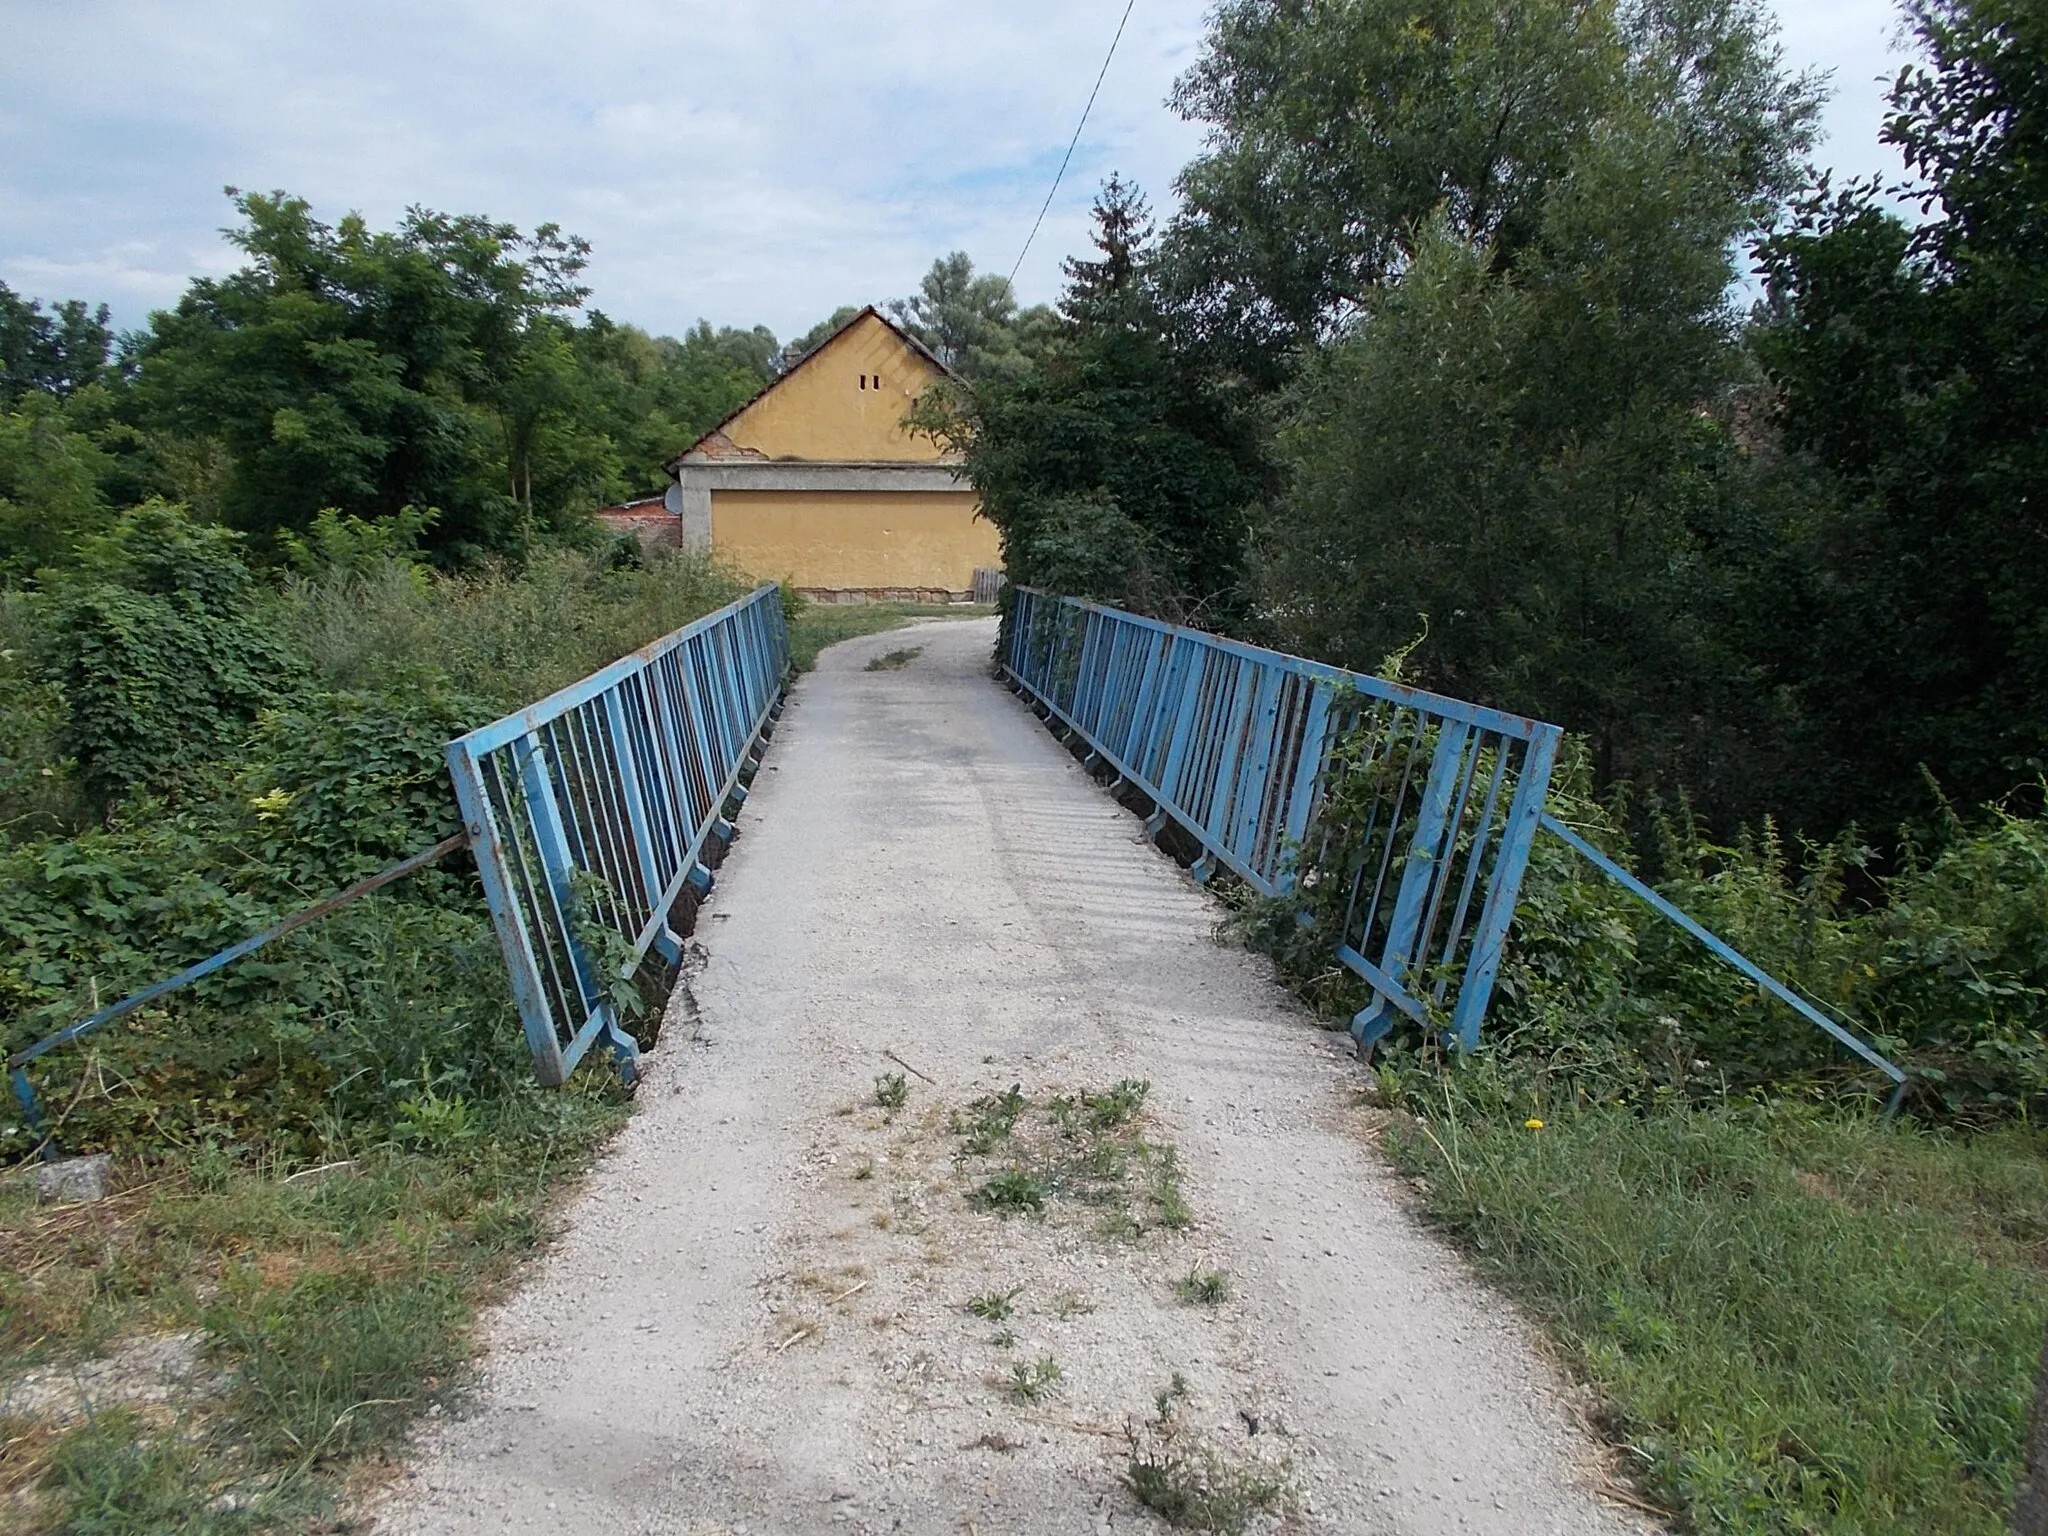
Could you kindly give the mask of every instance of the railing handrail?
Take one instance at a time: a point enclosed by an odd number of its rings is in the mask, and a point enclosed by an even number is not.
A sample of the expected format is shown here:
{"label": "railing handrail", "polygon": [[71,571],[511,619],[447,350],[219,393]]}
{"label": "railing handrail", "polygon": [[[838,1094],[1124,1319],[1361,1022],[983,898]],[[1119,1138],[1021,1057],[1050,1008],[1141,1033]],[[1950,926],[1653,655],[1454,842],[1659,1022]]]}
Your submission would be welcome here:
{"label": "railing handrail", "polygon": [[[1468,945],[1451,1034],[1464,1049],[1475,1046],[1536,831],[1548,830],[1623,889],[1894,1083],[1886,1114],[1896,1109],[1909,1085],[1908,1074],[1850,1029],[1733,949],[1548,812],[1549,774],[1563,732],[1558,726],[1082,599],[1020,587],[1003,668],[1048,712],[1153,801],[1153,834],[1171,818],[1203,848],[1192,872],[1200,882],[1221,863],[1268,897],[1287,893],[1292,875],[1277,864],[1270,838],[1248,859],[1235,826],[1217,827],[1205,809],[1226,788],[1235,809],[1253,777],[1258,816],[1270,817],[1279,774],[1291,785],[1281,829],[1300,845],[1329,792],[1325,779],[1346,693],[1381,701],[1434,722],[1427,784],[1420,786],[1411,822],[1403,822],[1415,759],[1411,757],[1380,833],[1384,848],[1365,921],[1353,931],[1361,868],[1334,956],[1372,986],[1375,1000],[1352,1021],[1363,1049],[1385,1034],[1398,1010],[1421,1022],[1431,1014],[1415,983],[1428,968],[1434,929],[1463,836],[1495,838],[1493,819],[1510,740],[1527,743],[1488,879],[1483,911]],[[1166,753],[1159,751],[1159,690],[1188,692],[1201,667],[1173,671],[1176,646],[1233,657],[1258,671],[1248,693],[1237,679],[1198,703],[1190,697]],[[1220,732],[1199,744],[1197,793],[1191,800],[1166,772],[1147,773],[1133,757],[1175,768],[1187,760],[1182,741],[1198,708]],[[1275,727],[1284,696],[1264,680],[1268,674],[1306,679],[1329,690],[1300,704],[1292,735]],[[1485,737],[1492,735],[1495,771],[1475,833],[1464,834],[1464,817]],[[1442,965],[1450,966],[1475,888],[1480,853],[1473,850],[1442,948]],[[1157,656],[1133,656],[1116,635],[1136,630],[1165,638]],[[1387,924],[1373,927],[1390,875],[1400,894]],[[1047,676],[1055,648],[1063,645],[1073,676]],[[1041,622],[1041,614],[1063,610],[1077,618],[1064,632]],[[1147,731],[1135,753],[1126,739],[1105,740],[1105,733]],[[1440,976],[1430,983],[1441,1005],[1449,983]],[[1405,826],[1414,836],[1396,855],[1397,832]],[[1418,726],[1411,745],[1422,746],[1426,733]],[[1400,735],[1382,728],[1382,747]]]}
{"label": "railing handrail", "polygon": [[774,592],[779,604],[779,587],[766,582],[745,595],[621,657],[576,682],[570,683],[528,706],[471,731],[449,745],[480,756],[591,701],[695,637],[721,625]]}
{"label": "railing handrail", "polygon": [[767,584],[526,707],[448,743],[446,758],[538,1077],[545,1085],[561,1084],[593,1043],[607,1044],[628,1081],[635,1075],[638,1045],[621,1021],[591,941],[608,931],[627,947],[622,973],[656,948],[672,963],[682,952],[669,918],[685,887],[710,890],[709,845],[732,835],[724,808],[745,799],[745,783],[761,741],[771,732],[788,666],[788,634],[776,585]]}
{"label": "railing handrail", "polygon": [[1423,710],[1447,719],[1525,740],[1544,730],[1559,729],[1542,721],[1294,655],[1261,647],[1229,637],[1125,610],[1090,599],[1053,595],[1036,588],[1020,587],[1016,591],[1163,633],[1179,636],[1262,664],[1279,665],[1300,675],[1325,682],[1362,695]]}

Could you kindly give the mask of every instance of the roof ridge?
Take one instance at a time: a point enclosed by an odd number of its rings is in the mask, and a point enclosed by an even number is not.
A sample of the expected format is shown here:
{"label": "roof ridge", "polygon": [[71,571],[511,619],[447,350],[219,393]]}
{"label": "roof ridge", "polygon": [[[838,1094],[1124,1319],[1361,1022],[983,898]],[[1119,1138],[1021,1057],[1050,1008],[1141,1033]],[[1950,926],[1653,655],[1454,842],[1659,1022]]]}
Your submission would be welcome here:
{"label": "roof ridge", "polygon": [[938,370],[947,379],[959,382],[959,376],[917,337],[871,303],[865,305],[805,353],[793,364],[733,409],[665,463],[664,467],[673,473],[687,456],[698,449],[761,400],[799,372],[834,341],[865,318],[872,315],[899,339]]}

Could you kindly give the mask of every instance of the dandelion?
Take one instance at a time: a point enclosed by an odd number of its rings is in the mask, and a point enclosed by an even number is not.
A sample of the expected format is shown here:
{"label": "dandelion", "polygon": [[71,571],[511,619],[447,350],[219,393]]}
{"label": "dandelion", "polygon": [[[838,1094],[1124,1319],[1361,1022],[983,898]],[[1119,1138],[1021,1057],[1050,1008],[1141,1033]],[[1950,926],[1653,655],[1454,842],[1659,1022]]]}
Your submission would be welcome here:
{"label": "dandelion", "polygon": [[1545,1123],[1542,1119],[1533,1117],[1525,1120],[1525,1129],[1532,1131],[1539,1131],[1544,1128]]}

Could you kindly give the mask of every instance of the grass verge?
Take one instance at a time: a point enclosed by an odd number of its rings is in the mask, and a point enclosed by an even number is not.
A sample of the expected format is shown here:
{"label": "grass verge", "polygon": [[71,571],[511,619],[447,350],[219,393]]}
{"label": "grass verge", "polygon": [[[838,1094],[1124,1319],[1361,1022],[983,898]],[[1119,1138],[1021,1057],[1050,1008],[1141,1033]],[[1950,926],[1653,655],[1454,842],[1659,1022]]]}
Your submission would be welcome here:
{"label": "grass verge", "polygon": [[996,611],[992,605],[930,605],[899,603],[831,604],[812,602],[805,604],[790,627],[791,664],[798,673],[814,668],[818,653],[828,646],[847,640],[899,628],[916,618],[967,619],[989,617]]}
{"label": "grass verge", "polygon": [[1397,1162],[1426,1181],[1425,1215],[1461,1238],[1478,1264],[1545,1323],[1561,1352],[1603,1395],[1604,1429],[1632,1463],[1638,1486],[1698,1532],[1990,1536],[2005,1529],[2048,1295],[2048,1134],[2021,1126],[1965,1138],[1795,1105],[1638,1113],[1587,1109],[1540,1124],[1469,1117],[1454,1098],[1424,1121],[1397,1121],[1384,1137]]}
{"label": "grass verge", "polygon": [[[372,1475],[418,1413],[436,1411],[460,1389],[473,1318],[544,1239],[549,1206],[562,1181],[580,1171],[625,1117],[624,1101],[601,1074],[590,1073],[559,1093],[533,1088],[500,1101],[440,1145],[375,1144],[356,1151],[353,1170],[297,1186],[222,1153],[204,1153],[181,1168],[139,1172],[128,1191],[92,1205],[38,1209],[17,1184],[0,1201],[0,1389],[18,1407],[0,1435],[0,1525],[13,1532],[169,1533],[323,1529],[345,1479]],[[119,1367],[138,1345],[190,1342],[191,1368],[166,1392],[163,1374]],[[91,1359],[115,1364],[96,1372],[71,1369]]]}

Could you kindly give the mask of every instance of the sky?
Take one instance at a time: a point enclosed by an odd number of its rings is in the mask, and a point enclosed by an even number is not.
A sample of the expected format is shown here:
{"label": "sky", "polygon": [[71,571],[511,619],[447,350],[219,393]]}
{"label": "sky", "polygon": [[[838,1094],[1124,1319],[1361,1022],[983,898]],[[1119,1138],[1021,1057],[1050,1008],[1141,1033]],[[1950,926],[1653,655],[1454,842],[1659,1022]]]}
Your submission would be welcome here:
{"label": "sky", "polygon": [[[0,279],[25,296],[107,302],[119,327],[141,326],[195,275],[220,275],[237,264],[219,231],[234,220],[223,186],[292,191],[329,221],[356,210],[383,228],[413,204],[532,225],[551,220],[593,243],[591,306],[656,332],[676,333],[699,319],[798,335],[838,306],[907,294],[939,253],[965,248],[981,269],[1008,272],[1023,248],[1123,12],[1123,0],[720,0],[327,0],[5,0],[7,47],[0,51]],[[1165,105],[1173,80],[1197,58],[1208,0],[1138,0],[1060,189],[1016,277],[1025,304],[1056,297],[1061,256],[1085,247],[1091,196],[1112,170],[1136,179],[1161,209],[1201,134]],[[1841,175],[1899,172],[1876,141],[1883,85],[1900,65],[1895,12],[1887,0],[1778,0],[1787,64],[1832,71],[1834,94],[1818,159]]]}

